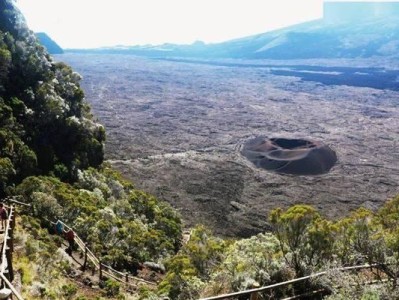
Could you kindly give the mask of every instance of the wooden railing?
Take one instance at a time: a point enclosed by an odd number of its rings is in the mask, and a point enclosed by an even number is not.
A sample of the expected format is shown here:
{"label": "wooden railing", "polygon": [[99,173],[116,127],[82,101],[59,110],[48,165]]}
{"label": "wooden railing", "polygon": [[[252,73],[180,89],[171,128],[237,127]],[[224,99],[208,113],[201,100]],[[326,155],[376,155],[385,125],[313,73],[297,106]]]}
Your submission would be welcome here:
{"label": "wooden railing", "polygon": [[[213,300],[232,299],[236,299],[241,296],[248,296],[250,300],[255,300],[260,299],[260,293],[277,288],[283,286],[299,282],[326,275],[329,271],[323,271],[317,273],[283,282],[257,288],[250,289],[242,291],[214,296],[198,299],[201,300]],[[331,269],[337,271],[344,271],[364,269],[368,269],[378,267],[378,265],[370,265],[367,264],[363,265],[353,266]]]}
{"label": "wooden railing", "polygon": [[14,287],[11,282],[13,281],[14,277],[12,261],[13,245],[13,230],[15,226],[15,210],[13,205],[11,205],[8,211],[8,217],[6,221],[6,225],[5,227],[1,255],[0,272],[1,284],[3,287],[6,286],[10,289],[13,295],[19,300],[23,300],[22,296],[19,293]]}
{"label": "wooden railing", "polygon": [[[12,262],[13,244],[13,230],[15,226],[15,209],[14,204],[30,207],[31,205],[17,200],[15,197],[10,197],[3,199],[3,201],[10,204],[8,212],[9,213],[4,232],[4,241],[1,249],[0,264],[0,276],[1,284],[0,288],[6,286],[10,289],[12,294],[19,300],[24,300],[20,294],[11,283],[14,277]],[[124,273],[116,270],[100,261],[95,255],[87,246],[79,236],[75,233],[74,239],[79,248],[83,252],[84,258],[82,268],[85,272],[88,262],[90,261],[93,267],[93,274],[98,271],[100,280],[106,276],[124,284],[126,288],[135,288],[139,285],[144,284],[152,286],[156,286],[157,284],[132,275],[129,273]],[[65,229],[73,229],[63,222],[60,221]],[[56,223],[52,222],[50,223],[54,224]]]}
{"label": "wooden railing", "polygon": [[31,207],[31,204],[25,203],[21,201],[20,201],[16,199],[20,199],[20,197],[16,196],[12,196],[10,197],[5,197],[7,198],[3,199],[3,202],[19,205],[25,206],[27,207]]}
{"label": "wooden railing", "polygon": [[[14,277],[12,261],[13,245],[13,230],[15,226],[15,209],[13,204],[9,206],[8,215],[4,232],[4,238],[1,250],[0,273],[1,287],[7,286],[10,289],[12,294],[19,300],[24,300],[12,284]],[[76,233],[74,240],[84,255],[84,260],[81,268],[86,271],[88,260],[93,266],[93,272],[98,271],[100,280],[106,276],[124,284],[128,287],[136,287],[141,284],[156,286],[156,283],[118,271],[107,265],[101,262]],[[239,297],[246,296],[251,300],[256,300],[260,299],[260,293],[287,285],[326,275],[330,271],[323,271],[306,276],[266,286],[225,294],[198,299],[201,300],[212,300],[235,299]],[[379,267],[377,264],[372,265],[367,264],[331,269],[335,271],[343,271],[367,269]],[[7,198],[7,202],[29,206],[31,205],[13,199]],[[65,229],[73,229],[69,226],[61,221],[60,221]],[[315,292],[322,292],[325,290],[319,290]],[[51,224],[57,224],[53,222]]]}
{"label": "wooden railing", "polygon": [[[104,275],[124,284],[128,287],[132,287],[134,288],[141,284],[145,284],[153,286],[158,285],[154,282],[148,281],[138,277],[132,275],[128,273],[124,273],[116,270],[109,266],[101,262],[101,260],[95,256],[95,255],[87,246],[79,236],[75,233],[74,239],[76,243],[84,255],[84,259],[82,267],[83,270],[86,270],[88,260],[91,262],[94,268],[94,271],[98,270],[99,274],[100,281]],[[73,230],[72,228],[63,222],[59,220],[58,221],[62,224],[64,228]],[[53,224],[57,223],[51,222]]]}

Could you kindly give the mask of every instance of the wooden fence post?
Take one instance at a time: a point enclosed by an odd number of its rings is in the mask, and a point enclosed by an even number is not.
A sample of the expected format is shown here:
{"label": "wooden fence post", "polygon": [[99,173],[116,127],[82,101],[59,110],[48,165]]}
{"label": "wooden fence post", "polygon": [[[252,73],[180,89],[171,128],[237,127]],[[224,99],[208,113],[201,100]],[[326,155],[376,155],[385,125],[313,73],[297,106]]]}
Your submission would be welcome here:
{"label": "wooden fence post", "polygon": [[[255,291],[256,292],[252,292],[250,295],[250,300],[259,300],[260,298],[259,292]],[[259,288],[260,284],[259,286],[259,283],[256,282],[252,284],[252,288]]]}
{"label": "wooden fence post", "polygon": [[9,248],[10,242],[11,241],[12,243],[12,239],[8,237],[7,240],[6,242],[5,240],[5,244],[7,248],[5,253],[6,255],[7,265],[8,277],[9,281],[13,281],[14,278],[12,260],[12,252],[10,246]]}
{"label": "wooden fence post", "polygon": [[252,292],[250,295],[250,300],[259,300],[259,293],[257,292]]}
{"label": "wooden fence post", "polygon": [[102,263],[103,262],[99,261],[99,279],[101,282],[102,278],[102,269],[103,265],[102,267]]}
{"label": "wooden fence post", "polygon": [[15,228],[16,212],[14,206],[11,208],[13,208],[12,211],[12,215],[10,219],[10,228],[13,230]]}
{"label": "wooden fence post", "polygon": [[7,263],[7,268],[9,281],[13,281],[14,277],[13,270],[12,262],[13,244],[13,218],[14,216],[13,207],[11,207],[9,219],[8,224],[8,231],[6,231],[4,235],[6,238],[5,242],[4,240],[4,245],[6,248],[6,253],[5,251]]}
{"label": "wooden fence post", "polygon": [[12,255],[10,251],[7,251],[6,254],[6,258],[8,266],[7,267],[8,272],[9,276],[7,277],[9,277],[9,281],[13,281],[14,277],[12,262]]}
{"label": "wooden fence post", "polygon": [[8,252],[9,250],[12,253],[14,251],[13,248],[13,230],[11,226],[9,229],[7,243],[7,245],[9,248]]}
{"label": "wooden fence post", "polygon": [[83,271],[85,271],[87,266],[87,259],[88,253],[88,249],[85,243],[85,249],[84,258],[84,262],[82,268]]}

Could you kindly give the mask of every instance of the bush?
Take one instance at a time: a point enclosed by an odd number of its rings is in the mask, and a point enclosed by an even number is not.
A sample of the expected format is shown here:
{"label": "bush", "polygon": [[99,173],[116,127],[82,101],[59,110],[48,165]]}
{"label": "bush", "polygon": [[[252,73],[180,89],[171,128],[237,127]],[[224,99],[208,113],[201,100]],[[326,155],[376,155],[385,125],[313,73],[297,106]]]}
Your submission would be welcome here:
{"label": "bush", "polygon": [[21,278],[22,284],[26,285],[30,285],[31,284],[33,280],[32,267],[29,262],[28,258],[24,257],[18,261],[18,267],[21,274]]}
{"label": "bush", "polygon": [[65,284],[67,285],[63,285],[61,288],[63,296],[67,298],[66,299],[70,300],[76,294],[78,289],[76,285],[74,284]]}
{"label": "bush", "polygon": [[110,297],[114,297],[119,295],[120,289],[121,284],[120,283],[115,281],[111,279],[107,279],[105,282],[105,284],[104,288],[106,292],[106,295]]}

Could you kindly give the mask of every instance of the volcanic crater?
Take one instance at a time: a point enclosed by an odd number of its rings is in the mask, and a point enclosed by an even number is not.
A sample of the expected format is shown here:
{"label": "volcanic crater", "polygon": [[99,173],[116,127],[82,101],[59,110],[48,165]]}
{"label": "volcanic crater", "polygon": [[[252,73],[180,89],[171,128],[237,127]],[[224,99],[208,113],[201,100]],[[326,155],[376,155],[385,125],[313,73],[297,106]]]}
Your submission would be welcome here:
{"label": "volcanic crater", "polygon": [[278,173],[297,175],[315,175],[327,173],[335,164],[337,160],[336,153],[328,146],[319,141],[314,141],[302,139],[274,138],[258,137],[248,141],[242,149],[241,154],[259,168],[261,168]]}
{"label": "volcanic crater", "polygon": [[[235,60],[238,64],[229,66],[176,62],[123,55],[69,54],[58,55],[58,59],[72,65],[83,77],[82,86],[95,114],[107,129],[106,160],[134,182],[135,186],[168,202],[179,211],[187,229],[201,223],[212,229],[216,235],[232,237],[248,237],[271,229],[268,219],[269,212],[278,207],[287,208],[299,203],[311,205],[327,218],[342,217],[360,206],[375,211],[388,199],[399,193],[399,150],[399,90],[353,86],[353,81],[345,81],[345,85],[303,80],[297,77],[275,75],[266,67],[253,67],[253,61]],[[282,174],[257,167],[241,154],[247,141],[262,136],[273,138],[307,139],[320,141],[335,151],[338,160],[327,174],[307,176]],[[367,68],[386,66],[399,71],[399,63],[395,60],[379,61],[374,58],[369,60],[302,60],[286,62],[312,72],[316,71],[324,72],[326,67],[344,67],[357,68],[359,73],[365,73]],[[286,68],[282,61],[274,68]],[[258,61],[262,65],[278,62]],[[382,76],[379,82],[387,82]]]}

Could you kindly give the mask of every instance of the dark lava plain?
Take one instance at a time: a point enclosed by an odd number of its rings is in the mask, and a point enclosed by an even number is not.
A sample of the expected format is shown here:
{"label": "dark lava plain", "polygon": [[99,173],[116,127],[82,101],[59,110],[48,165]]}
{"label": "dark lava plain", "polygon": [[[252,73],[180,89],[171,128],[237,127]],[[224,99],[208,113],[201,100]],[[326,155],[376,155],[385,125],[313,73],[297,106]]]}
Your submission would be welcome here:
{"label": "dark lava plain", "polygon": [[[271,209],[301,203],[313,204],[323,214],[332,218],[345,215],[362,205],[375,210],[389,198],[399,193],[399,94],[389,83],[387,89],[344,85],[339,76],[337,85],[329,81],[328,86],[318,81],[314,69],[315,62],[302,61],[287,62],[291,69],[294,64],[301,66],[301,75],[305,74],[307,64],[315,81],[303,80],[295,72],[278,74],[276,67],[241,67],[254,62],[237,61],[238,66],[147,59],[125,55],[63,54],[55,58],[69,64],[83,76],[82,86],[96,116],[105,126],[107,131],[106,158],[138,187],[150,192],[167,201],[181,212],[187,226],[199,223],[205,224],[222,236],[248,236],[268,229],[267,216]],[[327,174],[312,176],[282,175],[257,168],[239,153],[247,140],[266,135],[271,138],[289,138],[322,141],[337,153],[338,161]],[[364,73],[364,68],[380,66],[377,60],[357,62],[352,61],[318,61],[319,66],[326,66],[359,68],[358,76]],[[273,64],[256,60],[255,64]]]}

